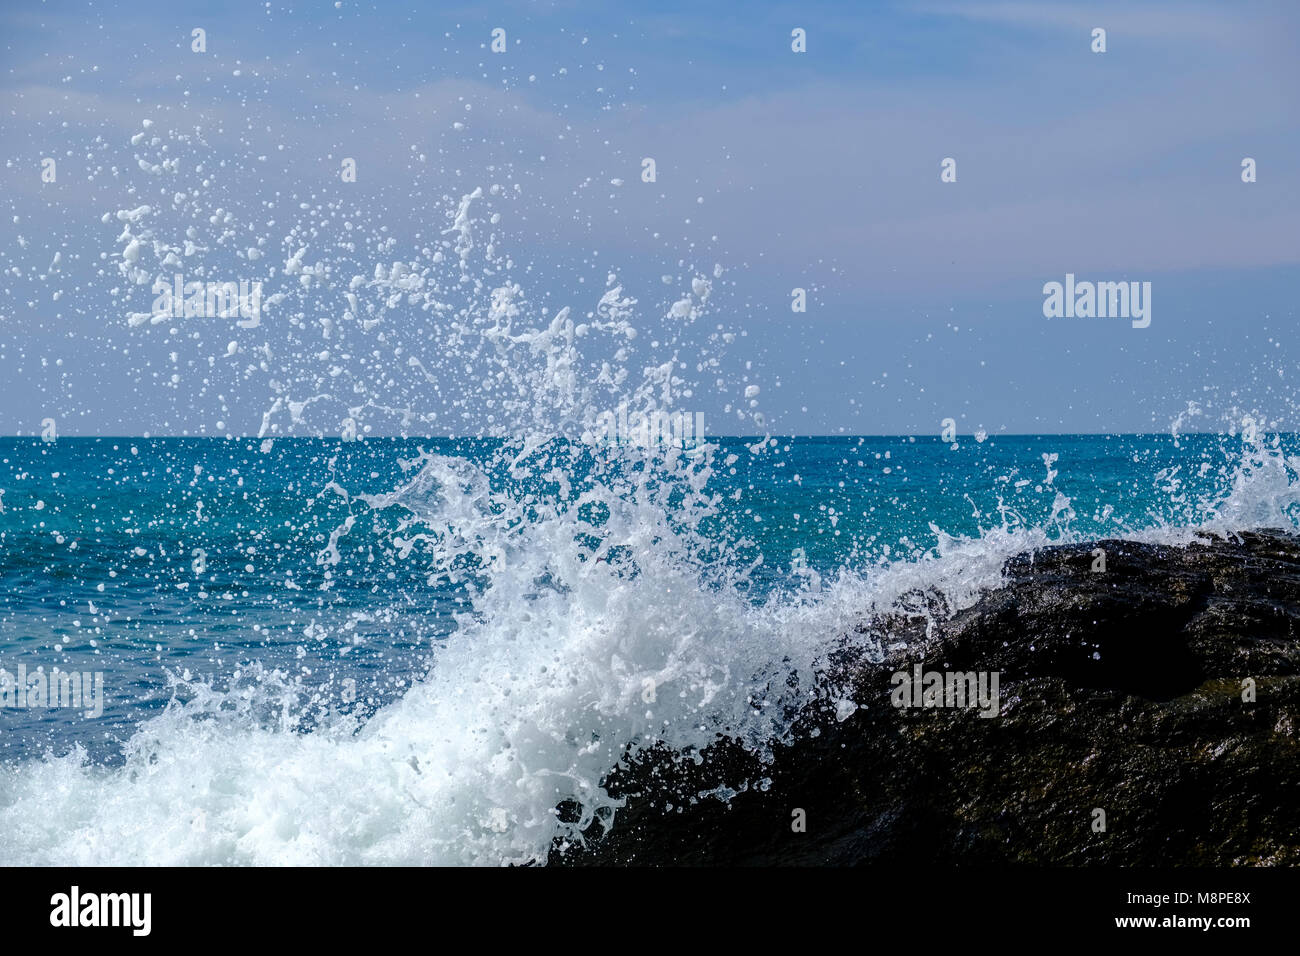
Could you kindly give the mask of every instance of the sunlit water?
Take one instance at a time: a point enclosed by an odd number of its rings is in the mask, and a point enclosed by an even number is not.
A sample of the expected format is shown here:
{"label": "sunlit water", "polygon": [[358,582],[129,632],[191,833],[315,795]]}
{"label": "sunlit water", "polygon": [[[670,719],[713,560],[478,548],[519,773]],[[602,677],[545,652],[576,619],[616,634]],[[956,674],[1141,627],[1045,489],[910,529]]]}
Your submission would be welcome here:
{"label": "sunlit water", "polygon": [[[501,440],[402,440],[10,439],[0,442],[0,667],[103,673],[104,711],[96,718],[70,708],[3,708],[0,853],[5,862],[521,862],[541,858],[556,837],[575,838],[592,815],[617,813],[600,781],[630,745],[702,746],[724,733],[761,752],[786,731],[785,715],[816,692],[816,663],[868,613],[917,587],[938,588],[958,607],[998,583],[1002,561],[1025,547],[1106,536],[1184,540],[1196,530],[1294,525],[1297,439],[1151,435],[969,438],[716,439],[708,456],[662,455],[557,440],[531,449]],[[555,805],[575,797],[588,814],[576,827],[558,822]]]}

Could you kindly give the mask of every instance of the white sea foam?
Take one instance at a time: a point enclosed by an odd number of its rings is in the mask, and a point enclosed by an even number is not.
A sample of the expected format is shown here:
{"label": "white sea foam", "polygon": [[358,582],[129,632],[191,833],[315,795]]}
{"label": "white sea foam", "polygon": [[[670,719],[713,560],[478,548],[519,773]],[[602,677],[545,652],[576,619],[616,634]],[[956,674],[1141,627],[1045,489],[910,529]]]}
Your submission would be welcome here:
{"label": "white sea foam", "polygon": [[[611,524],[613,539],[631,541],[635,572],[574,545],[574,524],[558,516],[501,538],[505,560],[424,678],[358,730],[345,720],[302,734],[291,725],[286,687],[267,679],[228,695],[207,690],[145,723],[129,744],[126,766],[109,770],[90,767],[77,754],[6,766],[0,785],[0,829],[6,863],[185,864],[501,863],[541,861],[555,838],[573,839],[595,815],[617,814],[617,804],[601,788],[602,777],[634,746],[660,741],[679,749],[703,747],[724,733],[760,752],[784,734],[785,677],[797,675],[802,694],[813,688],[813,666],[874,609],[890,608],[916,589],[936,589],[958,609],[998,582],[1007,557],[1073,537],[1034,530],[995,530],[975,539],[941,538],[936,554],[837,576],[818,589],[754,604],[734,590],[702,585],[696,572],[649,543],[656,532],[639,528],[637,509],[631,507]],[[456,525],[481,544],[500,526],[482,507],[489,483],[461,461],[429,457],[410,482],[376,507],[399,507],[414,494],[427,504],[422,521]],[[1250,459],[1214,527],[1229,532],[1237,515],[1249,525],[1277,525],[1296,498],[1295,465],[1264,452]],[[1181,544],[1193,535],[1191,529],[1157,528],[1132,536]],[[565,799],[579,800],[584,816],[576,826],[561,824],[554,808]],[[471,489],[444,496],[442,488]]]}
{"label": "white sea foam", "polygon": [[[493,469],[445,455],[423,454],[391,493],[350,499],[393,518],[391,543],[400,560],[419,562],[431,579],[470,582],[474,605],[404,695],[360,726],[342,716],[303,733],[297,722],[301,690],[272,675],[254,674],[226,691],[195,684],[132,736],[123,767],[92,767],[81,753],[5,764],[0,772],[0,862],[11,864],[504,864],[542,861],[555,840],[576,840],[594,817],[619,813],[602,780],[632,750],[660,742],[684,754],[730,736],[760,755],[788,732],[788,711],[818,692],[816,667],[845,638],[881,650],[859,625],[919,590],[938,592],[957,610],[1000,582],[1003,563],[1016,553],[1071,539],[1071,502],[1059,492],[1043,528],[1007,521],[975,538],[949,537],[936,527],[937,548],[924,556],[805,578],[804,588],[755,603],[744,586],[754,564],[699,530],[717,508],[710,489],[715,449],[707,444],[693,456],[664,447],[590,450],[580,443],[557,445],[555,435],[591,433],[601,411],[626,401],[645,414],[677,408],[694,386],[678,379],[679,355],[629,358],[636,304],[612,275],[586,320],[533,307],[473,215],[485,192],[476,188],[451,212],[446,241],[408,262],[377,263],[338,288],[307,246],[294,244],[283,271],[294,278],[267,300],[300,318],[322,314],[321,341],[301,342],[269,382],[262,437],[288,433],[319,410],[342,407],[350,422],[381,413],[425,425],[474,401],[491,413],[479,433],[507,439]],[[1209,531],[1288,525],[1297,501],[1297,461],[1256,443],[1248,446],[1227,498],[1202,508]],[[185,248],[188,238],[161,237],[144,206],[119,212],[122,270],[142,285],[163,265],[157,252]],[[671,322],[689,325],[709,309],[711,282],[696,275],[670,309]],[[1197,529],[1157,525],[1128,535],[1181,543]],[[321,560],[339,563],[339,538],[356,532],[351,517],[330,536]],[[569,799],[582,808],[577,824],[562,823],[556,806]],[[759,387],[749,383],[740,397],[757,423]],[[219,339],[225,356],[259,347]],[[346,347],[362,359],[339,366]],[[716,338],[720,355],[734,336]],[[327,392],[341,378],[349,392]],[[762,440],[749,453],[769,453]]]}
{"label": "white sea foam", "polygon": [[[818,594],[756,606],[736,593],[701,586],[694,574],[638,551],[638,574],[630,577],[606,561],[579,563],[567,529],[538,527],[513,544],[504,569],[483,594],[478,611],[440,650],[428,675],[356,733],[347,723],[299,734],[272,705],[287,704],[283,687],[266,680],[229,695],[200,689],[197,698],[148,721],[131,741],[125,766],[109,770],[87,766],[79,755],[6,766],[0,786],[0,829],[7,863],[161,864],[502,863],[541,860],[556,837],[574,838],[593,816],[618,811],[600,784],[630,744],[699,748],[726,733],[761,751],[784,733],[785,677],[796,674],[811,689],[813,664],[853,629],[873,603],[885,606],[915,587],[948,586],[959,604],[996,582],[1004,555],[1032,543],[1030,535],[997,542],[954,542],[951,554],[919,563],[892,565],[866,576],[841,575]],[[561,825],[554,809],[564,799],[578,799],[585,815],[576,827]],[[564,583],[563,591],[532,583],[543,564]]]}

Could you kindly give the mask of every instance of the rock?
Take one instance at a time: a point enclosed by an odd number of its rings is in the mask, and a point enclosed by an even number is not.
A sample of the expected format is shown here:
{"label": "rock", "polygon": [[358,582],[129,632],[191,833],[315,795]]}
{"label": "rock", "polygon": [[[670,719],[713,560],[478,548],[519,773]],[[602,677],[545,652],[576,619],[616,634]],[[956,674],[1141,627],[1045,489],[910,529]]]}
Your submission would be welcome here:
{"label": "rock", "polygon": [[[1172,865],[1300,865],[1300,538],[1262,531],[1180,547],[1112,541],[1044,549],[1007,562],[1004,585],[955,615],[941,614],[928,637],[922,617],[876,619],[858,628],[895,633],[909,648],[888,652],[884,662],[866,660],[850,639],[828,667],[826,700],[799,718],[792,744],[778,746],[769,765],[726,740],[702,752],[699,764],[660,749],[610,773],[607,786],[628,801],[607,833],[592,825],[582,845],[553,848],[549,863],[575,865],[901,864]],[[899,708],[891,704],[891,675],[920,663],[925,670],[999,672],[1000,715],[988,720],[967,707]],[[1105,571],[1093,571],[1095,548],[1106,552]],[[1254,702],[1242,700],[1246,678],[1254,680]],[[726,802],[703,793],[739,791]],[[800,810],[807,830],[794,832]]]}

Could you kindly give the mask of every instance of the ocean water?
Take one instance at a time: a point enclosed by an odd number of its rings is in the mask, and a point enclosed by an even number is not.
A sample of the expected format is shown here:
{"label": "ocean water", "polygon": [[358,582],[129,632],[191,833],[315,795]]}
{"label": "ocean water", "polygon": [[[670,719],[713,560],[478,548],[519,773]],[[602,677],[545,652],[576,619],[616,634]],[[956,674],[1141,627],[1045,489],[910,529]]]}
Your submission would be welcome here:
{"label": "ocean water", "polygon": [[[1294,526],[1300,500],[1298,435],[1166,434],[957,437],[710,438],[701,452],[534,438],[273,439],[119,438],[0,439],[0,666],[7,675],[67,672],[102,675],[102,714],[72,707],[20,706],[12,695],[0,712],[0,863],[515,863],[541,860],[554,839],[578,839],[594,817],[618,819],[601,777],[632,749],[661,741],[686,753],[726,734],[761,753],[785,733],[789,715],[818,693],[817,663],[873,609],[894,606],[921,587],[940,591],[958,608],[997,583],[1006,557],[1047,543],[1114,537],[1185,541],[1197,533]],[[583,808],[578,824],[560,822],[554,807],[571,798]]]}
{"label": "ocean water", "polygon": [[[167,432],[231,437],[0,438],[0,864],[501,864],[543,862],[556,841],[581,841],[595,819],[617,827],[620,804],[603,786],[609,771],[644,748],[664,746],[683,759],[724,737],[765,758],[809,701],[838,694],[821,680],[827,655],[852,639],[869,658],[882,650],[866,620],[932,591],[957,610],[998,585],[1008,557],[1046,544],[1115,536],[1186,542],[1198,533],[1296,525],[1300,442],[1280,429],[1295,417],[1280,384],[1276,409],[1237,408],[1237,396],[1201,395],[1160,435],[781,437],[767,420],[765,389],[781,387],[783,370],[753,353],[744,327],[746,268],[682,257],[650,290],[590,261],[556,261],[528,237],[520,197],[529,178],[502,167],[455,200],[446,175],[401,196],[422,215],[419,233],[396,232],[380,207],[322,196],[274,204],[258,188],[259,152],[214,169],[202,131],[147,120],[128,142],[103,147],[119,156],[105,209],[80,240],[97,246],[93,279],[50,272],[100,331],[88,349],[111,371],[135,374],[133,401]],[[142,291],[173,288],[180,262],[187,276],[245,276],[260,283],[262,306],[252,319],[148,305]],[[666,441],[638,423],[710,414],[703,442]]]}

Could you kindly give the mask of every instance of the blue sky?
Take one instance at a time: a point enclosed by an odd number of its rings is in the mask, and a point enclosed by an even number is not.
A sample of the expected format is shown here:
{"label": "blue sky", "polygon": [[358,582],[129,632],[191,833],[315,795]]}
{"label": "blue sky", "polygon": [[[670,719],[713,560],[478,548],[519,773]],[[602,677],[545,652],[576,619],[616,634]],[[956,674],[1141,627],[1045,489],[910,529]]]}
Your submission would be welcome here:
{"label": "blue sky", "polygon": [[[964,432],[1162,431],[1190,400],[1207,405],[1203,428],[1243,409],[1292,430],[1300,253],[1300,8],[1291,3],[607,3],[335,4],[7,3],[0,14],[1,153],[0,434],[33,433],[54,416],[63,434],[216,433],[255,433],[266,396],[230,370],[226,386],[200,390],[167,386],[167,366],[198,360],[209,343],[185,345],[127,326],[114,272],[103,265],[117,232],[100,221],[156,187],[136,169],[129,141],[147,118],[167,133],[202,128],[202,161],[241,213],[329,199],[339,191],[338,158],[356,157],[360,172],[345,201],[397,242],[421,242],[459,195],[500,178],[518,186],[502,241],[532,266],[528,280],[537,299],[583,307],[611,269],[643,304],[650,332],[675,292],[659,279],[724,266],[710,321],[744,333],[731,359],[763,382],[763,406],[776,432],[931,433],[950,415]],[[1152,325],[1138,331],[1122,320],[1045,320],[1041,287],[1065,276],[1153,283]],[[729,432],[726,395],[700,395],[713,431]],[[808,312],[790,312],[790,289],[809,289]],[[658,182],[638,181],[643,156],[656,158]],[[939,182],[942,158],[957,159],[957,183]],[[58,159],[58,182],[41,183],[40,161]],[[507,30],[508,53],[489,52],[494,27]],[[1092,28],[1107,29],[1107,53],[1090,52]],[[807,30],[807,53],[790,52],[792,28]],[[1258,182],[1241,183],[1240,161],[1257,160]],[[207,30],[207,52],[190,51],[191,28]],[[237,331],[203,330],[222,345]]]}

